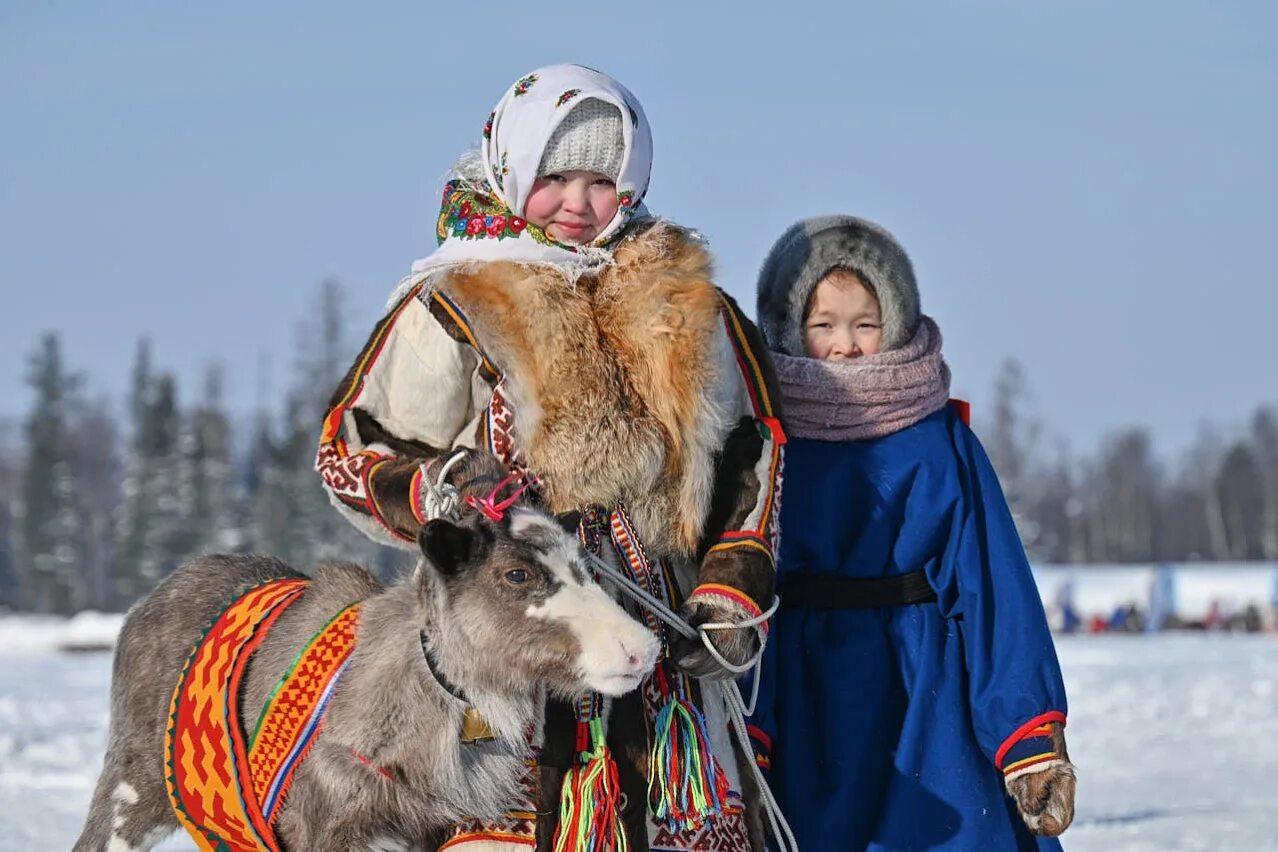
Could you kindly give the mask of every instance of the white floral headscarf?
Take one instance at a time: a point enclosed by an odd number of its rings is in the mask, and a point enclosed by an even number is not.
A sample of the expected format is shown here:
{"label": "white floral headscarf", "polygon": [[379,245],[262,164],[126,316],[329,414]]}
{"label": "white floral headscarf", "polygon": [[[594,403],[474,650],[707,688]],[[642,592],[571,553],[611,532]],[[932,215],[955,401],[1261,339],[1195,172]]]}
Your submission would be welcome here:
{"label": "white floral headscarf", "polygon": [[[479,260],[511,260],[571,265],[592,265],[610,258],[609,246],[629,221],[648,214],[642,203],[651,176],[652,142],[649,125],[639,102],[622,84],[605,74],[579,65],[562,64],[542,67],[520,78],[505,92],[483,127],[481,150],[483,181],[479,184],[456,175],[445,184],[436,231],[439,247],[430,255],[413,263],[414,278],[443,266]],[[617,213],[592,242],[582,246],[560,243],[522,217],[546,146],[558,126],[576,104],[591,97],[616,106],[621,113],[624,152],[616,186],[619,204]]]}

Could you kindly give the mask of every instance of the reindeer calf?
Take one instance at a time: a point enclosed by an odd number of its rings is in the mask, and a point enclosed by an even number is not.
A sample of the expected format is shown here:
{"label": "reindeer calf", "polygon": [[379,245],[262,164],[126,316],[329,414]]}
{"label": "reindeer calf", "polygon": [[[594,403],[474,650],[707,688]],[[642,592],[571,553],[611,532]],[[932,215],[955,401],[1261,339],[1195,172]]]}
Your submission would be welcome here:
{"label": "reindeer calf", "polygon": [[[387,588],[357,565],[322,566],[294,603],[284,609],[253,653],[238,690],[240,730],[246,738],[301,649],[347,605],[360,601],[354,647],[328,702],[321,731],[296,769],[273,825],[273,841],[280,850],[343,850],[373,848],[435,848],[437,832],[465,817],[496,818],[516,800],[530,750],[528,736],[540,717],[542,688],[568,698],[588,689],[615,696],[633,690],[653,666],[659,649],[651,633],[625,613],[585,572],[576,541],[542,513],[515,508],[499,523],[430,521],[418,537],[422,558],[412,575]],[[108,753],[76,852],[146,851],[180,826],[166,790],[166,735],[174,692],[189,657],[211,622],[247,591],[272,580],[302,576],[274,558],[209,555],[179,568],[128,614],[115,654]],[[463,743],[460,731],[477,710],[487,724],[491,738]]]}

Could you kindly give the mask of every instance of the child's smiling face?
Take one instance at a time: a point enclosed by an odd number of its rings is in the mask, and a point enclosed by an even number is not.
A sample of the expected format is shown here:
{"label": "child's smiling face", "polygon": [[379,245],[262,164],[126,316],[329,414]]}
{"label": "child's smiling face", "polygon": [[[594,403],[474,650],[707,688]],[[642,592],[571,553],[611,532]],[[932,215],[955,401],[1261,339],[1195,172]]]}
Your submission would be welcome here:
{"label": "child's smiling face", "polygon": [[559,242],[580,245],[593,241],[613,219],[620,205],[615,184],[609,177],[597,172],[569,170],[538,177],[526,200],[524,218],[545,230],[548,235]]}
{"label": "child's smiling face", "polygon": [[879,353],[881,334],[881,313],[878,300],[854,273],[840,269],[827,274],[813,291],[804,323],[804,338],[807,354],[815,359],[838,361]]}

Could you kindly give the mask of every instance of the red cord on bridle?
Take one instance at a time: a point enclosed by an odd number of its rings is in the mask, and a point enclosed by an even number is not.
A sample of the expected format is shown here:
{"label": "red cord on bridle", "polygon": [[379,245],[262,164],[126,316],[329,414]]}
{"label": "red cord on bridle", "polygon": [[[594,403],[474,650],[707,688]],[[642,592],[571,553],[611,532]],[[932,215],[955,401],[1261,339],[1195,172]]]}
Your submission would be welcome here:
{"label": "red cord on bridle", "polygon": [[[465,499],[466,503],[492,521],[501,521],[504,517],[506,510],[511,507],[528,487],[530,483],[524,480],[522,474],[512,474],[495,487],[487,497],[479,498],[469,494]],[[514,482],[520,482],[519,486],[507,497],[498,502],[497,498],[503,489]]]}

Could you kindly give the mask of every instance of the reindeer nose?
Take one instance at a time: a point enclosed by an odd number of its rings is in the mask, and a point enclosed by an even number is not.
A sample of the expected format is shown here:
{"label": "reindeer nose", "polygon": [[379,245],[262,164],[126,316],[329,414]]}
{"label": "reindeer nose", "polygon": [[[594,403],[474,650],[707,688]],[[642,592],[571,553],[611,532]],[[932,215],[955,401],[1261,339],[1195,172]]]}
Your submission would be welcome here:
{"label": "reindeer nose", "polygon": [[623,653],[626,655],[626,663],[629,670],[633,671],[639,669],[643,662],[643,656],[639,650],[628,647],[623,641],[621,645]]}
{"label": "reindeer nose", "polygon": [[627,664],[630,671],[640,671],[650,668],[654,664],[657,651],[656,641],[650,635],[645,637],[646,641],[637,647],[628,644],[620,639],[619,642],[626,657]]}

